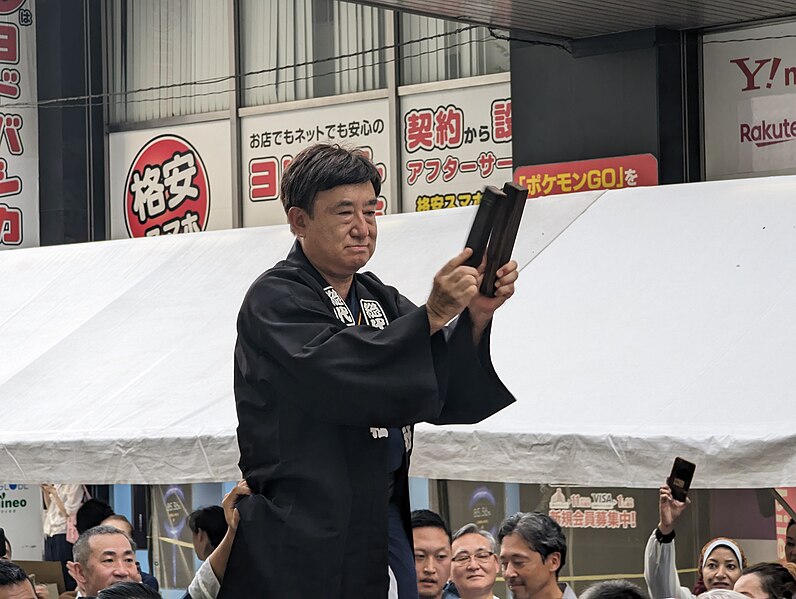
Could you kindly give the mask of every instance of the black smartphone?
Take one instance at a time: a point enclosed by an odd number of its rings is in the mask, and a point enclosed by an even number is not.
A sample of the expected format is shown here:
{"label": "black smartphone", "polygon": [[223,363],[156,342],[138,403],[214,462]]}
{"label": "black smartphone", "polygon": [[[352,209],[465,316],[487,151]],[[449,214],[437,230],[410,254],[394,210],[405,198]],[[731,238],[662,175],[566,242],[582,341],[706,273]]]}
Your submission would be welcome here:
{"label": "black smartphone", "polygon": [[676,456],[674,461],[671,473],[666,481],[672,493],[673,499],[683,502],[685,501],[695,472],[695,464]]}

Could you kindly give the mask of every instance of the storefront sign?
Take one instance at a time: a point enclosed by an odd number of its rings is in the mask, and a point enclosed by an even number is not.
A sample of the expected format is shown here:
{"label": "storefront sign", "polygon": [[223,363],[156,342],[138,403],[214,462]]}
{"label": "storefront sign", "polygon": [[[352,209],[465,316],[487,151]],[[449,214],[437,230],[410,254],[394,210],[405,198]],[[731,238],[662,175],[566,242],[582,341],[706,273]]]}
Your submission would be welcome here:
{"label": "storefront sign", "polygon": [[[781,560],[785,559],[785,551],[787,531],[788,525],[791,520],[791,516],[779,503],[775,501],[775,519],[777,546],[777,559]],[[791,508],[796,509],[796,487],[789,487],[787,488],[778,488],[777,491],[783,498]]]}
{"label": "storefront sign", "polygon": [[157,129],[119,133],[110,135],[111,183],[111,226],[113,238],[155,236],[166,234],[190,233],[214,229],[226,229],[232,226],[232,196],[229,155],[229,127],[227,122],[219,121],[170,128],[166,130]]}
{"label": "storefront sign", "polygon": [[511,177],[512,161],[511,145],[512,125],[510,87],[508,83],[490,85],[410,95],[401,97],[403,161],[402,177],[404,211],[423,211],[479,204],[482,190],[487,185],[501,186]]}
{"label": "storefront sign", "polygon": [[656,158],[650,154],[628,156],[520,167],[516,169],[514,178],[515,182],[529,189],[529,198],[586,191],[617,189],[628,187],[658,185],[658,167]]}
{"label": "storefront sign", "polygon": [[548,515],[559,523],[562,527],[569,528],[617,529],[637,528],[637,514],[635,508],[635,499],[619,494],[614,497],[612,493],[602,492],[592,492],[587,495],[572,493],[567,497],[560,487],[556,489],[549,502],[549,510]]}
{"label": "storefront sign", "polygon": [[743,176],[796,173],[796,135],[796,49],[791,41],[796,34],[796,24],[790,23],[705,35],[703,40],[705,141],[705,166],[707,180]]}
{"label": "storefront sign", "polygon": [[271,113],[246,117],[241,120],[243,183],[243,226],[257,226],[286,223],[286,216],[279,198],[279,191],[282,174],[295,155],[303,149],[317,143],[328,143],[361,148],[374,162],[382,177],[382,190],[376,212],[383,215],[394,210],[385,186],[388,173],[392,172],[389,159],[388,118],[388,101],[385,99],[325,106],[287,112]]}
{"label": "storefront sign", "polygon": [[38,119],[37,110],[35,4],[28,0],[7,0],[0,3],[0,249],[39,246],[38,192]]}
{"label": "storefront sign", "polygon": [[42,494],[39,485],[8,483],[0,483],[0,525],[4,528],[5,534],[12,546],[12,557],[17,560],[41,560],[43,555]]}

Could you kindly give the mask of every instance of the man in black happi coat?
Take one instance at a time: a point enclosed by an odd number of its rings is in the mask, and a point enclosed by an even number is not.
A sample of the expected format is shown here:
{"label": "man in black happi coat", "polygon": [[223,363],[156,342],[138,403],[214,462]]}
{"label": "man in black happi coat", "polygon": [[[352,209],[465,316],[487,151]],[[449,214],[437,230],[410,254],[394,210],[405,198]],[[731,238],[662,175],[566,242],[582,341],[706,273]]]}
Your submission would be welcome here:
{"label": "man in black happi coat", "polygon": [[440,424],[476,423],[515,401],[492,368],[489,350],[489,330],[493,314],[513,293],[518,267],[513,261],[500,268],[496,298],[478,294],[481,270],[463,265],[472,252],[467,248],[444,265],[436,276],[426,305],[418,307],[370,273],[359,273],[374,252],[377,232],[375,209],[382,181],[375,167],[361,152],[319,143],[299,153],[284,174],[280,193],[296,241],[288,256],[257,279],[246,294],[238,319],[238,337],[235,353],[235,384],[241,469],[254,494],[239,504],[240,522],[220,595],[222,599],[253,597],[284,599],[382,599],[393,593],[402,599],[417,597],[411,539],[408,476],[413,424],[422,421]]}

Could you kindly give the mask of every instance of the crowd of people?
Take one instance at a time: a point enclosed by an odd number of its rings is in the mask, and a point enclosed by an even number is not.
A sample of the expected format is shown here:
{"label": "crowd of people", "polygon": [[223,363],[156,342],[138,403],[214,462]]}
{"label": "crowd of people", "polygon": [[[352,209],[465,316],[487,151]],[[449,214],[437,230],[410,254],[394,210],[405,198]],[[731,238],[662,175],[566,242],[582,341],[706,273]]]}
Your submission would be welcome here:
{"label": "crowd of people", "polygon": [[[417,596],[421,599],[494,599],[501,574],[512,599],[578,599],[572,588],[558,579],[567,559],[567,541],[563,528],[548,515],[537,512],[518,513],[503,520],[495,535],[470,522],[452,533],[442,516],[424,508],[411,513],[412,542]],[[660,520],[645,550],[645,590],[626,580],[610,580],[593,584],[580,594],[580,599],[741,599],[796,599],[796,564],[762,563],[749,566],[742,548],[732,539],[721,537],[710,540],[702,549],[698,563],[698,578],[694,590],[680,586],[674,563],[674,524],[688,504],[674,500],[667,486],[660,489]],[[95,524],[83,530],[74,545],[66,568],[77,584],[75,591],[62,593],[59,599],[78,597],[104,599],[149,599],[161,597],[156,580],[143,572],[136,561],[132,527],[126,517],[114,514],[104,502],[92,501],[81,514],[81,525]],[[203,562],[183,599],[217,599],[241,516],[235,506],[241,497],[252,494],[244,480],[225,497],[222,505],[198,509],[188,517],[195,551]],[[47,589],[33,584],[22,569],[12,561],[12,545],[7,541],[4,555],[0,557],[0,599],[48,599]],[[787,559],[796,558],[796,522],[788,525]]]}

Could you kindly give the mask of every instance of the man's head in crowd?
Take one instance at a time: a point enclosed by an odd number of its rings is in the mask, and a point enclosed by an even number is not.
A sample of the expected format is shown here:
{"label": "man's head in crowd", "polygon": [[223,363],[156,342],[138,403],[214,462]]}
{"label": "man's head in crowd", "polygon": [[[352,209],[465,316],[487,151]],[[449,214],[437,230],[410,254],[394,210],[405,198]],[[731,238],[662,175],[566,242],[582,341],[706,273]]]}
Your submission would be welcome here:
{"label": "man's head in crowd", "polygon": [[102,525],[90,529],[80,535],[73,547],[73,561],[68,564],[70,572],[84,596],[96,596],[99,591],[119,582],[140,582],[140,576],[137,569],[132,542],[128,536],[115,527]]}
{"label": "man's head in crowd", "polygon": [[32,583],[28,578],[25,572],[18,566],[12,562],[5,560],[0,560],[0,599],[36,599],[35,591]]}
{"label": "man's head in crowd", "polygon": [[529,599],[561,596],[557,581],[558,573],[565,563],[567,550],[565,537],[560,525],[547,515],[536,512],[516,514],[506,519],[501,525],[498,535],[500,546],[500,559],[507,584],[515,599]]}
{"label": "man's head in crowd", "polygon": [[580,595],[580,599],[647,599],[647,595],[642,589],[626,580],[614,580],[601,582],[594,584],[589,587]]}
{"label": "man's head in crowd", "polygon": [[107,518],[115,513],[108,503],[100,499],[92,498],[85,502],[78,510],[76,514],[76,527],[79,534],[81,534],[87,530],[101,524]]}
{"label": "man's head in crowd", "polygon": [[498,548],[494,538],[489,532],[480,529],[473,523],[464,526],[454,533],[452,543],[452,552],[451,577],[462,599],[475,599],[483,597],[492,598],[492,591],[499,569],[499,561],[497,555]]}
{"label": "man's head in crowd", "polygon": [[1,536],[4,540],[4,546],[0,548],[0,559],[11,560],[12,558],[12,549],[11,544],[1,527],[0,530],[3,534]]}
{"label": "man's head in crowd", "polygon": [[785,558],[787,562],[796,563],[796,522],[791,518],[786,530],[786,535]]}
{"label": "man's head in crowd", "polygon": [[160,593],[142,583],[126,582],[121,583],[117,583],[99,592],[97,599],[161,599]]}
{"label": "man's head in crowd", "polygon": [[429,510],[414,510],[411,515],[411,521],[413,532],[414,555],[418,586],[418,594],[421,599],[439,599],[442,595],[443,588],[448,580],[451,568],[451,534],[449,528],[439,515]]}
{"label": "man's head in crowd", "polygon": [[114,527],[118,529],[132,539],[134,531],[132,523],[123,515],[118,514],[114,514],[102,520],[101,524]]}
{"label": "man's head in crowd", "polygon": [[196,553],[200,560],[206,560],[214,550],[221,542],[227,531],[227,525],[222,506],[209,506],[197,510],[191,513],[188,521],[192,534],[193,545]]}

